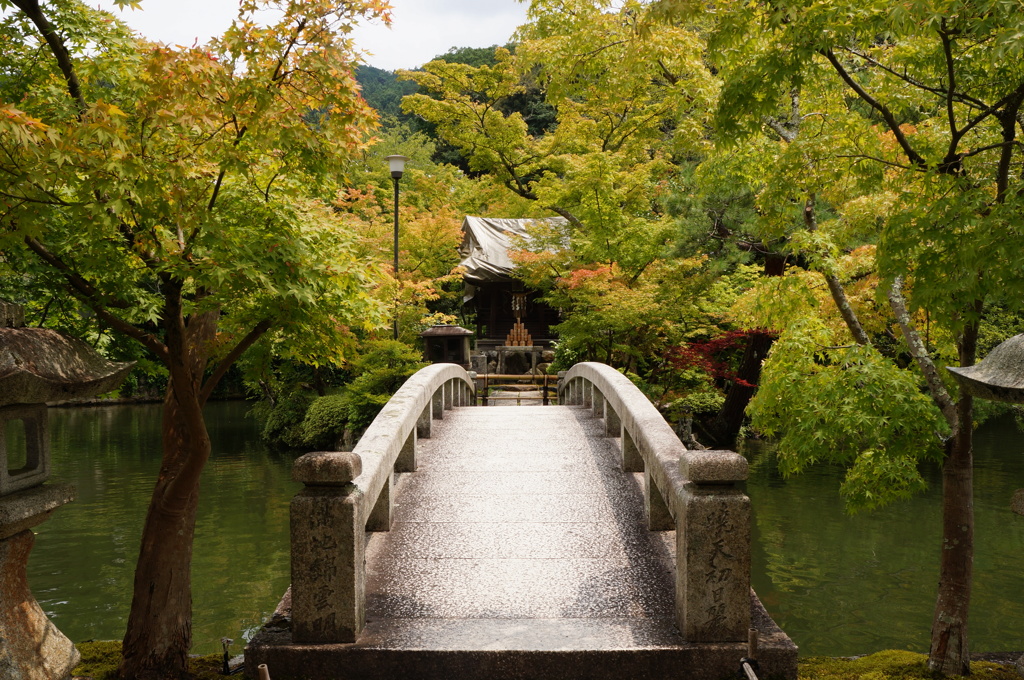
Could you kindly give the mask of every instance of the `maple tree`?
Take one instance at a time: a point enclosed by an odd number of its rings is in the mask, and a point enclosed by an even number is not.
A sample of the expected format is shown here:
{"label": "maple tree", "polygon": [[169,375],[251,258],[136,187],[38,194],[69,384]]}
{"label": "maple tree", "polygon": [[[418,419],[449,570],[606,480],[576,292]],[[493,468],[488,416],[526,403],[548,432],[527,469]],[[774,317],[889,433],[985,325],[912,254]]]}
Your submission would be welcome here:
{"label": "maple tree", "polygon": [[201,409],[217,382],[244,351],[262,338],[286,343],[291,354],[341,362],[356,329],[379,326],[383,309],[367,292],[379,274],[358,259],[353,239],[328,204],[342,161],[361,146],[374,117],[360,97],[351,69],[355,58],[347,33],[359,15],[387,16],[387,5],[375,0],[241,1],[238,17],[224,35],[201,47],[173,47],[143,42],[112,17],[73,0],[3,0],[0,7],[18,9],[3,16],[0,94],[0,235],[7,263],[33,262],[60,276],[63,287],[109,328],[136,341],[167,367],[170,377],[163,409],[162,461],[143,531],[119,676],[133,680],[178,677],[185,671],[191,639],[190,563],[200,476],[211,449]]}

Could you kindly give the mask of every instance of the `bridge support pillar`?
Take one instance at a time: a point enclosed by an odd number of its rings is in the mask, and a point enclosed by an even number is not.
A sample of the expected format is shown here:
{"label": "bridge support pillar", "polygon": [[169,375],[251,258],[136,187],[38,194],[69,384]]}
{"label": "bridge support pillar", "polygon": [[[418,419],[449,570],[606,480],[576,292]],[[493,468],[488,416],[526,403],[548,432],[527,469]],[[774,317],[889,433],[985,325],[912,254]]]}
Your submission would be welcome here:
{"label": "bridge support pillar", "polygon": [[431,437],[432,429],[432,402],[428,402],[417,421],[416,430],[418,438],[428,439]]}
{"label": "bridge support pillar", "polygon": [[592,397],[594,391],[592,383],[583,379],[581,382],[581,405],[587,408],[592,407],[593,400]]}
{"label": "bridge support pillar", "polygon": [[387,477],[376,502],[370,512],[365,525],[366,531],[375,532],[391,531],[393,514],[394,488],[394,470]]}
{"label": "bridge support pillar", "polygon": [[622,427],[620,422],[622,459],[622,470],[625,472],[645,472],[645,465],[643,459],[632,437],[625,427]]}
{"label": "bridge support pillar", "polygon": [[604,413],[605,401],[601,392],[597,389],[592,387],[592,396],[593,412],[596,418],[604,418]]}
{"label": "bridge support pillar", "polygon": [[645,466],[644,472],[645,508],[649,531],[669,531],[675,529],[676,525],[662,491],[657,486],[651,474],[651,469]]}
{"label": "bridge support pillar", "polygon": [[433,419],[442,420],[444,416],[444,387],[443,385],[434,392],[431,398],[432,416]]}
{"label": "bridge support pillar", "polygon": [[747,478],[747,461],[732,451],[689,451],[680,458],[680,471],[687,480],[681,492],[682,510],[677,527],[677,575],[676,592],[678,624],[687,642],[740,642],[746,640],[750,623],[750,500],[743,492],[735,488],[734,483]]}
{"label": "bridge support pillar", "polygon": [[606,400],[605,405],[605,411],[604,415],[607,435],[611,437],[621,437],[622,427],[620,418],[618,414]]}
{"label": "bridge support pillar", "polygon": [[416,453],[419,425],[417,422],[417,427],[413,428],[407,438],[396,459],[394,468],[395,472],[415,472],[417,468]]}
{"label": "bridge support pillar", "polygon": [[354,643],[365,622],[365,531],[360,509],[361,494],[350,482],[361,473],[361,458],[355,453],[321,453],[305,454],[295,461],[292,478],[304,483],[306,488],[293,498],[290,505],[291,549],[292,641],[302,643]]}

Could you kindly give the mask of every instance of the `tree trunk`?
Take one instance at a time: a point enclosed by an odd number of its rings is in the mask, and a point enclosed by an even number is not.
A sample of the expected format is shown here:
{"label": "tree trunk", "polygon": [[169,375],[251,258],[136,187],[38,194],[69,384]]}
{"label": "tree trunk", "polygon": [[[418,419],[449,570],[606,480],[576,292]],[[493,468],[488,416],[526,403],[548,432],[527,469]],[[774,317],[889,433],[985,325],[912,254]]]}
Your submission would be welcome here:
{"label": "tree trunk", "polygon": [[[943,532],[938,594],[934,613],[928,664],[930,670],[946,675],[969,675],[968,617],[972,584],[974,531],[973,496],[973,398],[964,394],[957,404],[958,425],[946,446],[946,456],[943,466],[943,506],[942,510]],[[977,333],[977,326],[967,330],[961,343],[960,354],[961,366],[973,365]]]}
{"label": "tree trunk", "polygon": [[[189,650],[191,646],[191,560],[198,494],[198,475],[186,470],[209,457],[210,443],[205,428],[199,433],[190,432],[174,394],[169,386],[163,413],[163,462],[147,513],[134,580],[133,600],[123,643],[123,659],[119,668],[119,677],[129,680],[159,680],[178,677],[187,670]],[[193,476],[197,482],[182,484],[183,476]]]}
{"label": "tree trunk", "polygon": [[762,364],[774,342],[774,335],[769,332],[750,332],[743,359],[736,375],[738,379],[730,385],[724,403],[707,430],[715,445],[724,448],[733,448],[745,415],[746,407],[756,391],[760,376]]}
{"label": "tree trunk", "polygon": [[188,653],[192,643],[191,562],[200,476],[212,449],[203,416],[199,388],[206,364],[207,349],[216,329],[217,313],[211,312],[191,319],[187,327],[180,320],[176,327],[168,323],[168,342],[171,376],[164,403],[162,425],[162,464],[146,517],[135,574],[132,604],[122,648],[123,657],[117,673],[124,680],[167,680],[180,678],[188,669]]}
{"label": "tree trunk", "polygon": [[[752,386],[742,385],[734,381],[729,387],[723,405],[706,429],[706,434],[716,446],[731,448],[735,446],[735,440],[742,425],[746,407],[756,391],[756,386],[759,382],[761,366],[774,341],[774,337],[767,333],[756,333],[751,335],[736,377]],[[780,253],[767,253],[762,274],[767,277],[777,277],[785,274],[786,256]]]}

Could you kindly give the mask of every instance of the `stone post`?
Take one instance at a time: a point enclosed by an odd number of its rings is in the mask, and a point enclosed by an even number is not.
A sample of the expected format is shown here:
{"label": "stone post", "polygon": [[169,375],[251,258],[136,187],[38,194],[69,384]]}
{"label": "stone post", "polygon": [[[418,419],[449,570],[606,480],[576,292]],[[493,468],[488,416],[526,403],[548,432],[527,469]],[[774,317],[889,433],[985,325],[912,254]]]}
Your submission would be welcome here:
{"label": "stone post", "polygon": [[605,416],[606,434],[610,437],[617,437],[621,436],[622,427],[620,418],[618,414],[611,405],[611,404],[606,401],[605,410]]}
{"label": "stone post", "polygon": [[432,402],[428,401],[417,421],[416,430],[418,438],[429,439],[432,433]]}
{"label": "stone post", "polygon": [[291,562],[292,640],[299,643],[332,643],[355,642],[365,623],[365,525],[360,511],[362,494],[351,482],[361,473],[361,459],[357,454],[317,452],[304,455],[297,459],[293,467],[293,479],[305,483],[305,489],[295,496],[291,503]]}
{"label": "stone post", "polygon": [[594,391],[592,383],[588,380],[581,380],[581,405],[589,409],[592,405],[592,394]]}
{"label": "stone post", "polygon": [[669,507],[662,492],[657,486],[650,467],[644,465],[644,489],[645,511],[649,531],[669,531],[675,529],[675,521],[672,517]]}
{"label": "stone post", "polygon": [[747,461],[732,451],[688,451],[680,457],[680,471],[687,480],[681,493],[682,509],[677,525],[677,556],[676,601],[678,623],[686,642],[739,642],[747,640],[750,623],[750,502],[743,492],[735,488],[734,483],[747,478]]}
{"label": "stone post", "polygon": [[395,462],[394,472],[415,472],[417,468],[416,452],[417,444],[418,427],[414,427],[411,431],[403,445]]}
{"label": "stone post", "polygon": [[620,424],[621,436],[622,468],[623,472],[628,472],[633,473],[645,471],[645,464],[637,446],[632,436],[624,426]]}
{"label": "stone post", "polygon": [[592,392],[593,412],[596,418],[604,418],[605,401],[601,392],[597,388],[592,388]]}
{"label": "stone post", "polygon": [[444,416],[444,386],[442,385],[436,389],[431,397],[432,417],[434,419],[442,420]]}

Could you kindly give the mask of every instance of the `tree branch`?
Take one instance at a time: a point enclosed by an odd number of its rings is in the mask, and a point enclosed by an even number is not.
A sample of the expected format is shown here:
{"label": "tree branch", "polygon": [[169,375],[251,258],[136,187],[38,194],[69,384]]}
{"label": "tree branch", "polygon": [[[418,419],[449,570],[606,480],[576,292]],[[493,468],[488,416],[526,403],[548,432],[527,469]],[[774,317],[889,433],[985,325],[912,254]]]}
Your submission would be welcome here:
{"label": "tree branch", "polygon": [[[940,378],[938,371],[918,333],[913,326],[902,290],[903,283],[902,276],[896,276],[888,295],[890,306],[895,315],[911,353],[923,374],[927,383],[933,400],[940,410],[952,430],[956,431],[958,420],[956,407]],[[965,427],[972,427],[968,422]]]}
{"label": "tree branch", "polygon": [[63,39],[57,34],[53,26],[46,18],[41,9],[37,0],[11,0],[32,22],[43,37],[55,59],[65,79],[69,94],[76,104],[78,109],[78,118],[83,116],[88,107],[86,103],[69,53],[65,46]]}
{"label": "tree branch", "polygon": [[[822,271],[834,302],[840,314],[857,344],[864,346],[871,344],[870,339],[860,322],[849,300],[841,283],[836,275]],[[806,201],[804,211],[804,220],[809,232],[817,231],[816,211],[815,213],[816,197],[812,191]]]}
{"label": "tree branch", "polygon": [[204,405],[221,379],[240,356],[274,325],[270,319],[264,319],[257,324],[218,364],[203,386],[199,396],[200,404]]}
{"label": "tree branch", "polygon": [[153,335],[114,315],[107,307],[128,308],[127,302],[117,300],[104,302],[100,293],[87,281],[51,252],[39,241],[31,237],[25,237],[26,245],[42,259],[59,271],[65,279],[70,291],[94,311],[98,317],[112,328],[137,341],[153,353],[162,361],[166,362],[168,357],[168,348]]}
{"label": "tree branch", "polygon": [[927,168],[927,162],[913,149],[891,111],[886,106],[875,99],[860,86],[852,77],[841,64],[831,49],[826,49],[821,52],[831,64],[843,81],[866,103],[880,113],[889,128],[893,133],[898,143],[911,163],[922,168]]}

